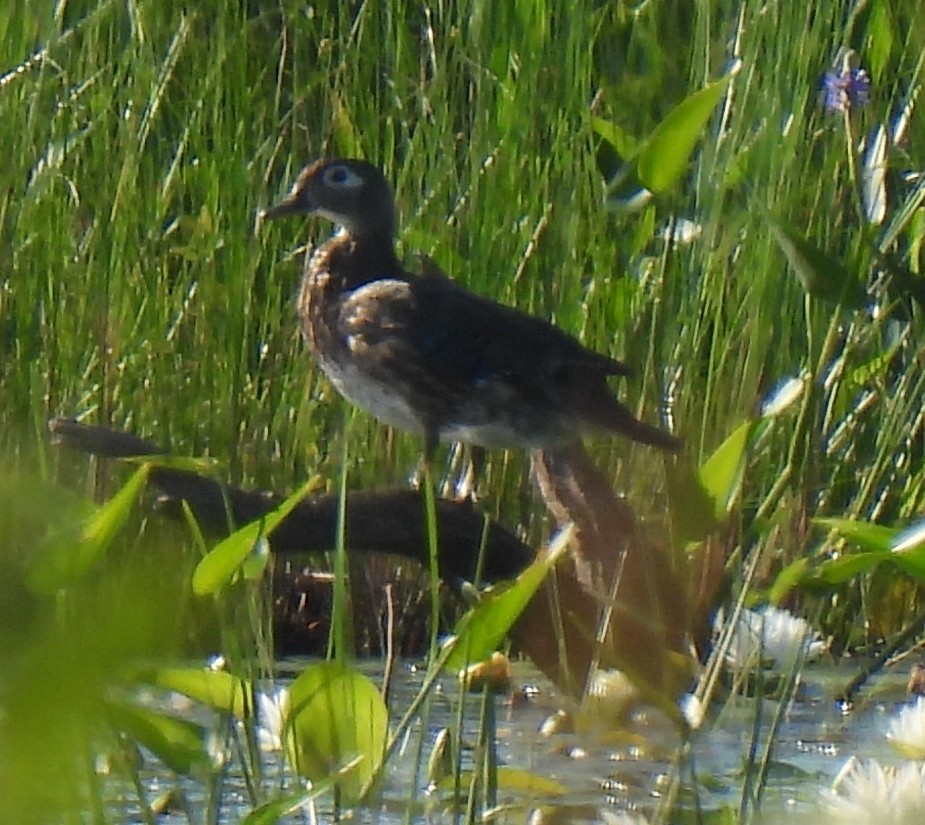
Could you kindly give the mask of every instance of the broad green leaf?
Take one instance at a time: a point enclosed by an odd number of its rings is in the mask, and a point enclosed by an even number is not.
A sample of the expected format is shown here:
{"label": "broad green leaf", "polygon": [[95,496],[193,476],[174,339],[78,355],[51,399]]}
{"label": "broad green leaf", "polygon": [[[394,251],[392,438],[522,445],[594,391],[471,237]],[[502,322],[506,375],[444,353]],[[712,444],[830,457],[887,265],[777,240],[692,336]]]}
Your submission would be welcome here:
{"label": "broad green leaf", "polygon": [[627,158],[636,153],[637,147],[636,140],[617,124],[596,116],[591,118],[591,128],[597,135],[607,141],[616,153],[623,158]]}
{"label": "broad green leaf", "polygon": [[666,477],[673,537],[679,547],[700,543],[715,531],[719,525],[716,515],[716,503],[706,489],[698,472],[690,463],[682,458]]}
{"label": "broad green leaf", "polygon": [[655,129],[636,158],[639,180],[654,193],[664,192],[675,184],[685,171],[701,133],[727,89],[731,76],[727,76],[706,86],[688,97],[672,110]]}
{"label": "broad green leaf", "polygon": [[871,551],[843,556],[823,562],[813,569],[807,580],[821,582],[832,585],[848,581],[876,567],[882,563],[892,561],[890,553],[886,551]]}
{"label": "broad green leaf", "polygon": [[673,531],[676,541],[682,546],[701,542],[714,532],[730,510],[740,491],[745,465],[745,453],[755,422],[745,422],[734,431],[727,438],[697,471],[682,462],[667,476],[667,482]]}
{"label": "broad green leaf", "polygon": [[574,534],[574,525],[568,525],[558,532],[545,552],[538,554],[537,559],[512,582],[501,589],[487,591],[480,602],[460,619],[455,630],[454,648],[446,660],[446,669],[456,672],[463,669],[471,663],[485,660],[494,652],[548,574],[565,552]]}
{"label": "broad green leaf", "polygon": [[335,662],[323,662],[307,667],[289,688],[289,712],[283,722],[283,742],[287,757],[294,771],[315,783],[327,781],[343,770],[335,782],[346,804],[358,801],[361,790],[373,777],[384,755],[388,733],[388,712],[376,686],[366,677]]}
{"label": "broad green leaf", "polygon": [[795,229],[779,219],[767,214],[771,233],[783,252],[788,262],[807,293],[812,297],[833,302],[840,301],[849,307],[859,308],[865,300],[865,293],[857,279],[842,263],[814,245]]}
{"label": "broad green leaf", "polygon": [[704,487],[714,503],[714,514],[717,519],[723,519],[729,512],[740,491],[745,467],[745,453],[754,424],[753,422],[745,422],[729,435],[720,446],[700,468],[700,477]]}
{"label": "broad green leaf", "polygon": [[93,512],[84,524],[81,537],[76,546],[66,541],[56,541],[45,548],[34,560],[28,572],[29,585],[36,591],[46,592],[58,589],[80,578],[106,553],[128,518],[135,502],[144,488],[150,471],[150,465],[146,463],[137,469],[112,499]]}
{"label": "broad green leaf", "polygon": [[317,487],[317,480],[313,478],[285,500],[275,509],[264,517],[237,530],[213,548],[199,563],[194,572],[192,582],[193,590],[198,596],[216,592],[232,580],[255,550],[259,557],[262,553],[260,541],[267,535],[297,506],[304,497]]}
{"label": "broad green leaf", "polygon": [[849,519],[819,517],[812,519],[812,523],[825,529],[837,531],[841,536],[855,544],[866,552],[878,552],[889,553],[892,549],[892,543],[898,532],[895,528],[890,528],[868,522]]}
{"label": "broad green leaf", "polygon": [[107,713],[112,724],[156,755],[170,770],[187,775],[195,768],[208,766],[210,761],[204,745],[205,731],[200,725],[128,703],[110,701],[107,707]]}
{"label": "broad green leaf", "polygon": [[185,695],[219,712],[232,714],[239,718],[244,717],[252,688],[248,682],[225,671],[216,671],[206,668],[161,668],[133,675],[136,680]]}

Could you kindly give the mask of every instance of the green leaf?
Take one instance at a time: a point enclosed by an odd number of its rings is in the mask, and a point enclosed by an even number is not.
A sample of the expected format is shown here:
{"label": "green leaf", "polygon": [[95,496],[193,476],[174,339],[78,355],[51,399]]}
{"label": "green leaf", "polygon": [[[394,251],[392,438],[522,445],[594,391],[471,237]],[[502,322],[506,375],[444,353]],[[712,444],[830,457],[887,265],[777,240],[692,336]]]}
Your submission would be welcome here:
{"label": "green leaf", "polygon": [[836,531],[844,538],[859,547],[862,553],[846,555],[823,562],[807,575],[807,579],[832,584],[842,583],[885,563],[893,564],[908,575],[920,580],[925,579],[925,544],[914,541],[919,530],[918,526],[901,531],[896,529],[858,520],[831,518],[814,518],[813,523],[818,526]]}
{"label": "green leaf", "polygon": [[812,297],[833,302],[843,302],[846,306],[854,308],[862,306],[866,297],[865,292],[856,278],[842,263],[814,245],[795,229],[779,219],[767,214],[771,232],[805,291]]}
{"label": "green leaf", "polygon": [[182,774],[188,774],[196,768],[209,766],[210,761],[204,745],[204,728],[194,723],[127,703],[111,701],[107,705],[107,713],[113,726],[122,731],[156,755],[170,770]]}
{"label": "green leaf", "polygon": [[33,590],[43,592],[54,591],[80,578],[106,553],[128,518],[135,502],[144,488],[150,471],[150,465],[145,463],[135,471],[126,483],[112,499],[94,511],[84,524],[81,537],[76,547],[68,541],[55,541],[37,555],[28,571],[28,582]]}
{"label": "green leaf", "polygon": [[248,706],[252,707],[251,686],[248,682],[225,671],[216,671],[206,668],[162,668],[133,674],[135,680],[185,695],[219,712],[232,714],[239,718],[243,718]]}
{"label": "green leaf", "polygon": [[[213,548],[199,563],[194,572],[192,582],[193,590],[198,596],[217,592],[239,572],[252,553],[256,552],[259,557],[264,555],[264,549],[260,541],[274,529],[299,503],[303,498],[316,488],[317,480],[313,478],[290,496],[275,509],[264,517],[237,530]],[[259,564],[265,564],[265,560],[261,560]],[[253,573],[253,567],[248,572]]]}
{"label": "green leaf", "polygon": [[812,523],[825,529],[837,531],[841,536],[855,544],[866,552],[875,552],[890,553],[893,541],[898,532],[895,528],[890,528],[868,522],[850,519],[820,517],[812,519]]}
{"label": "green leaf", "polygon": [[[262,804],[252,810],[244,819],[240,821],[240,825],[273,825],[282,817],[296,813],[306,805],[330,789],[334,782],[314,783],[310,789],[301,793],[287,795]],[[309,821],[314,821],[313,817],[309,817]]]}
{"label": "green leaf", "polygon": [[823,562],[814,569],[808,579],[814,581],[831,585],[844,583],[876,567],[882,563],[891,561],[891,554],[887,551],[872,551],[844,556]]}
{"label": "green leaf", "polygon": [[602,118],[596,116],[591,118],[591,128],[597,135],[608,142],[616,153],[623,158],[636,154],[637,148],[634,138],[618,125]]}
{"label": "green leaf", "polygon": [[716,502],[706,490],[698,471],[688,462],[682,458],[666,477],[673,537],[679,547],[700,543],[716,530],[719,525],[716,515]]}
{"label": "green leaf", "polygon": [[335,782],[345,802],[350,804],[359,800],[361,789],[373,778],[384,755],[388,733],[388,712],[376,686],[366,677],[335,662],[322,662],[306,668],[289,688],[290,709],[283,723],[283,739],[285,752],[292,768],[299,774],[316,783],[328,780],[337,775]]}
{"label": "green leaf", "polygon": [[723,519],[730,511],[741,489],[745,465],[746,449],[755,423],[750,421],[742,424],[734,431],[727,438],[706,462],[700,468],[700,478],[704,487],[714,503],[714,514],[717,519]]}
{"label": "green leaf", "polygon": [[643,185],[655,193],[663,192],[672,187],[684,173],[702,131],[717,105],[723,97],[731,79],[731,75],[712,83],[688,97],[672,110],[662,122],[657,126],[636,158],[638,176]]}
{"label": "green leaf", "polygon": [[548,574],[565,552],[574,534],[574,525],[568,525],[559,531],[550,543],[546,551],[539,553],[535,561],[511,583],[499,589],[491,589],[485,592],[480,602],[460,619],[455,630],[454,646],[444,665],[449,671],[458,671],[475,662],[480,662],[488,658],[501,642]]}
{"label": "green leaf", "polygon": [[251,581],[259,580],[263,576],[270,559],[270,543],[266,536],[262,536],[257,539],[252,548],[251,552],[245,559],[241,567],[241,571],[244,578]]}
{"label": "green leaf", "polygon": [[776,577],[769,591],[768,600],[771,605],[778,606],[794,588],[798,587],[807,577],[811,560],[807,557],[802,557],[785,567]]}
{"label": "green leaf", "polygon": [[673,532],[675,539],[681,546],[701,542],[714,532],[730,511],[740,492],[744,473],[747,446],[756,422],[745,422],[734,431],[727,438],[696,472],[690,466],[680,462],[673,472],[668,475],[667,481]]}

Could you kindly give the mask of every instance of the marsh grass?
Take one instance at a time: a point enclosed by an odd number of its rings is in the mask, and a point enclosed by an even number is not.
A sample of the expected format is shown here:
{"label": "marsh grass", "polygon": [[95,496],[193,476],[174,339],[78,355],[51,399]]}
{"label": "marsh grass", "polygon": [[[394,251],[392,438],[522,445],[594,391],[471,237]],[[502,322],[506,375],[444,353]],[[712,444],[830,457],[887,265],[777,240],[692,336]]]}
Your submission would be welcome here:
{"label": "marsh grass", "polygon": [[[814,515],[849,516],[897,525],[922,510],[925,385],[920,367],[922,186],[903,174],[921,169],[925,138],[915,101],[925,30],[917,2],[800,4],[745,2],[560,5],[524,0],[501,3],[260,3],[91,0],[51,3],[12,1],[0,8],[0,263],[0,479],[8,506],[3,564],[9,616],[32,615],[9,631],[10,650],[65,646],[77,604],[112,599],[100,628],[134,611],[103,587],[94,597],[67,595],[58,610],[14,587],[46,519],[22,503],[55,499],[55,522],[73,522],[66,486],[102,501],[118,484],[48,450],[44,421],[68,413],[149,435],[178,454],[215,456],[234,482],[289,490],[317,472],[329,487],[403,483],[419,455],[420,443],[346,407],[306,359],[293,307],[303,242],[327,236],[326,225],[255,227],[255,213],[283,193],[303,163],[320,155],[362,155],[382,164],[397,187],[405,257],[424,252],[471,289],[547,318],[637,369],[620,393],[649,420],[670,419],[695,459],[709,454],[782,380],[801,375],[806,385],[792,409],[757,431],[730,528],[733,590],[761,553],[753,593],[765,595],[778,572],[800,558],[821,559],[840,541],[808,527]],[[605,209],[601,164],[646,137],[679,100],[723,73],[735,59],[742,64],[682,184],[631,215]],[[914,582],[877,571],[801,596],[843,645],[865,644],[896,632],[919,605]],[[126,647],[150,655],[180,652],[205,612],[184,587],[197,542],[180,552],[140,526],[126,540],[127,581],[155,582],[170,610],[162,645],[126,634]],[[594,453],[639,512],[664,523],[663,464],[648,451],[612,438],[593,442]],[[806,292],[774,232],[772,219],[784,220],[867,290],[860,307]],[[538,540],[547,519],[532,495],[522,455],[492,454],[484,483],[490,509]],[[221,642],[256,679],[269,669],[269,641],[261,641],[262,596],[255,589],[246,599],[214,605]],[[859,143],[879,124],[894,124],[909,106],[903,138],[887,152],[886,218],[870,224],[859,196],[865,166]],[[818,84],[843,47],[852,47],[873,78],[871,102],[844,116],[823,111]],[[676,217],[696,221],[700,234],[689,243],[665,243],[659,230]],[[625,145],[602,146],[591,116],[610,122]],[[72,722],[55,716],[42,730],[49,739]]]}

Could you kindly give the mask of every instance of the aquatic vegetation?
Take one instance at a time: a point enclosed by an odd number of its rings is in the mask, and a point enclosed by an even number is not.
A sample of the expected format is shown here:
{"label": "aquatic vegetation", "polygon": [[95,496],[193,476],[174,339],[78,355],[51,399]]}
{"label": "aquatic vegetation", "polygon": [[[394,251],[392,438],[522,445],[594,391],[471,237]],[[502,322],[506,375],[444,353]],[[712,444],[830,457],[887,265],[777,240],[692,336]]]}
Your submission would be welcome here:
{"label": "aquatic vegetation", "polygon": [[810,660],[821,655],[826,648],[825,642],[806,620],[795,616],[786,610],[769,606],[758,610],[743,608],[740,612],[726,652],[727,665],[734,670],[751,670],[769,664],[778,670],[789,671],[798,660]]}
{"label": "aquatic vegetation", "polygon": [[887,737],[892,745],[901,753],[910,759],[925,760],[925,698],[918,696],[913,703],[901,709],[890,721],[887,733]]}
{"label": "aquatic vegetation", "polygon": [[833,783],[832,788],[824,793],[825,811],[832,821],[865,825],[874,822],[884,825],[918,825],[925,816],[925,766],[917,763],[907,763],[897,767],[884,766],[876,760],[852,757],[841,770]]}
{"label": "aquatic vegetation", "polygon": [[[691,592],[675,613],[711,615],[722,591],[745,604],[799,602],[838,652],[908,647],[921,612],[925,559],[920,530],[902,535],[925,508],[922,462],[925,398],[922,367],[924,131],[918,106],[923,68],[919,2],[814,5],[718,1],[696,4],[408,3],[160,3],[148,0],[42,4],[13,0],[0,15],[0,119],[8,184],[0,211],[5,266],[0,281],[0,433],[4,472],[14,473],[0,500],[0,819],[124,820],[108,808],[113,787],[133,817],[153,822],[157,781],[191,786],[189,819],[273,821],[318,793],[329,803],[349,755],[323,763],[311,792],[275,752],[286,732],[283,696],[253,697],[275,674],[267,621],[268,528],[296,498],[210,555],[196,523],[181,535],[129,510],[156,467],[147,463],[126,479],[47,449],[43,421],[70,414],[144,433],[182,453],[208,453],[229,465],[220,475],[242,486],[291,490],[315,476],[327,491],[401,481],[418,454],[417,442],[344,409],[322,377],[308,371],[290,307],[299,250],[275,228],[255,236],[253,218],[297,167],[319,152],[365,158],[387,171],[398,192],[402,255],[431,254],[475,292],[554,322],[588,347],[634,364],[624,395],[636,415],[687,435],[686,454],[667,466],[627,444],[587,444],[608,483],[626,497]],[[828,799],[835,821],[883,822],[921,815],[917,769],[864,762],[841,778]],[[723,782],[724,822],[749,822],[776,774],[774,744],[790,717],[784,701],[736,694],[727,707],[754,720],[746,770]],[[494,730],[487,722],[464,739],[461,709],[448,789],[435,802],[472,822],[491,812],[503,772],[493,760]],[[744,614],[727,655],[734,670],[787,666],[824,648],[816,630],[765,611]],[[545,541],[549,521],[531,490],[525,457],[497,452],[486,460],[487,512],[506,521],[533,548]],[[527,595],[498,585],[461,636],[482,653],[504,641],[496,622]],[[669,804],[698,806],[712,791],[680,750],[668,758],[676,794],[652,822],[676,821]],[[891,721],[890,742],[920,755],[917,704]],[[397,727],[423,753],[429,745],[424,697]],[[708,691],[692,717],[705,739],[718,701]],[[630,216],[614,180],[620,166],[636,179]],[[227,657],[227,673],[187,666],[217,649]],[[829,58],[844,42],[865,50],[854,62],[839,57],[819,88]],[[408,781],[404,820],[421,815],[420,790]],[[190,698],[183,710],[149,699],[175,690]],[[642,644],[636,664],[679,649]],[[707,659],[710,621],[689,633]],[[593,621],[570,628],[590,645],[600,640]],[[759,403],[785,376],[798,376],[762,409]],[[112,767],[105,777],[91,770],[103,753]],[[381,744],[381,714],[370,714],[375,743]],[[630,792],[614,781],[617,809]],[[572,619],[567,602],[548,610]]]}

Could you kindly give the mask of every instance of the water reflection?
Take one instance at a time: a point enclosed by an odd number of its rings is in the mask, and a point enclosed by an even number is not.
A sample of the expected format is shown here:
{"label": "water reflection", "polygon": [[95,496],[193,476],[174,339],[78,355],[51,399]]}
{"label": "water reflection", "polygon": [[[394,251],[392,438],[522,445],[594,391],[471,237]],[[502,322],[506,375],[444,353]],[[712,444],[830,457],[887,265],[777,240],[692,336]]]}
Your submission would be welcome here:
{"label": "water reflection", "polygon": [[[560,710],[572,715],[578,709],[527,663],[514,665],[514,698],[496,699],[499,766],[524,770],[561,785],[568,792],[539,804],[500,787],[496,822],[578,822],[619,824],[643,816],[655,822],[660,801],[670,785],[681,742],[675,726],[656,711],[643,708],[632,711],[620,729],[580,716],[559,715],[559,725],[543,725]],[[833,699],[858,667],[855,661],[850,670],[823,663],[807,667],[801,697],[789,705],[774,745],[760,823],[818,821],[820,801],[849,757],[858,755],[891,767],[904,763],[885,735],[894,716],[906,703],[906,672],[881,677],[873,694],[845,714]],[[384,823],[447,823],[457,821],[448,810],[447,792],[428,793],[427,758],[441,730],[455,730],[462,718],[461,742],[463,767],[470,767],[479,727],[481,697],[460,695],[455,679],[446,678],[426,703],[421,719],[410,728],[391,765],[379,805],[353,814],[352,821]],[[711,707],[703,729],[693,735],[689,757],[681,770],[680,807],[708,812],[724,808],[739,809],[745,763],[754,731],[757,701],[754,697],[734,697]],[[246,784],[233,753],[222,791],[221,822],[236,823],[252,810]],[[419,691],[425,671],[408,662],[395,669],[391,705],[393,726]],[[157,821],[170,824],[189,821],[186,811],[202,810],[206,803],[201,784],[190,781]],[[286,770],[279,752],[265,754],[263,783],[281,790],[295,790],[295,781]],[[174,779],[149,758],[143,774],[149,799],[172,790]],[[140,813],[124,801],[133,797],[130,787],[113,783],[110,800],[129,821]],[[306,661],[282,661],[278,685],[285,685]],[[773,700],[762,700],[761,719],[770,720],[777,705]],[[322,798],[318,810],[319,821],[330,821],[329,800]],[[361,667],[375,680],[381,676],[381,665],[370,663]],[[279,820],[292,823],[309,821],[301,814]]]}

